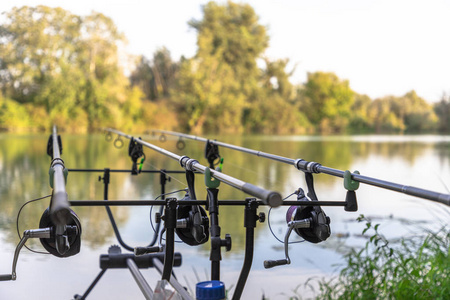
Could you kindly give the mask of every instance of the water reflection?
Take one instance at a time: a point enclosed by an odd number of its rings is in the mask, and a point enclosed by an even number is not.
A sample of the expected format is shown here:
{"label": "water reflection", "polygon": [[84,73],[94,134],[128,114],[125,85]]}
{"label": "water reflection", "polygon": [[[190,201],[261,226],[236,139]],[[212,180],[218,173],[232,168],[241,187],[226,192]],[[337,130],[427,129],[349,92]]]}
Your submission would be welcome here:
{"label": "water reflection", "polygon": [[[225,142],[282,156],[319,162],[328,167],[344,170],[357,169],[366,175],[447,193],[445,183],[450,182],[450,138],[440,136],[412,137],[295,137],[239,136],[224,136],[217,139]],[[384,218],[383,225],[393,237],[417,233],[418,227],[442,226],[442,218],[447,212],[440,205],[368,186],[361,186],[358,195],[360,211],[356,213],[347,213],[341,208],[327,208],[326,213],[332,218],[332,236],[328,241],[319,245],[301,244],[292,246],[293,266],[265,271],[262,267],[263,259],[278,259],[284,257],[282,245],[273,239],[266,223],[256,225],[255,260],[250,276],[277,277],[281,278],[288,268],[289,272],[307,269],[310,274],[330,274],[332,264],[339,260],[338,252],[345,251],[348,246],[357,246],[366,242],[357,237],[363,228],[354,222],[359,213]],[[46,154],[47,135],[15,135],[1,134],[0,140],[0,235],[4,245],[0,255],[12,252],[18,241],[15,225],[18,209],[27,201],[51,193],[48,183],[48,170],[51,160]],[[286,196],[299,187],[305,188],[304,174],[291,166],[220,147],[220,152],[224,160],[224,173],[265,188],[275,190]],[[131,169],[131,161],[127,155],[127,142],[122,149],[116,149],[99,134],[86,136],[62,134],[63,150],[62,156],[68,168]],[[83,227],[82,248],[83,258],[93,257],[89,264],[95,265],[98,254],[105,251],[109,245],[117,243],[104,207],[78,207],[74,209],[79,216]],[[242,265],[245,236],[243,208],[225,206],[219,210],[222,237],[226,233],[231,234],[233,241],[232,251],[224,254],[225,280],[234,280]],[[159,175],[141,174],[137,176],[113,173],[109,187],[109,197],[112,201],[120,199],[153,199],[160,194]],[[148,244],[152,236],[149,220],[150,209],[146,207],[111,207],[125,241],[133,246]],[[103,200],[103,184],[98,178],[103,172],[89,173],[69,172],[67,191],[71,200]],[[320,200],[344,200],[345,194],[341,179],[319,173],[315,176],[316,190]],[[187,259],[185,263],[187,269],[180,270],[182,276],[192,277],[192,268],[208,268],[209,247],[208,243],[195,248],[178,245]],[[203,156],[204,144],[194,141],[186,141],[186,148],[182,151],[176,148],[177,139],[170,139],[162,144],[157,137],[145,136],[148,141],[180,155],[187,155],[207,165]],[[41,215],[50,201],[46,199],[28,205],[22,212],[20,223],[21,230],[37,227]],[[143,149],[147,157],[143,168],[152,170],[167,169],[180,170],[179,163],[147,149]],[[278,208],[271,211],[271,224],[275,233],[282,239],[286,229],[284,220],[286,208]],[[243,200],[247,195],[222,183],[218,198]],[[167,183],[166,192],[186,188],[184,174],[171,175],[171,181]],[[198,198],[203,199],[207,196],[202,176],[197,176],[195,184]],[[11,258],[2,257],[1,274],[8,270]],[[252,278],[248,288],[260,295],[261,289]],[[300,282],[276,283],[293,290]],[[24,256],[32,264],[39,264],[40,257]],[[93,269],[80,274],[93,277],[98,270]],[[36,249],[41,247],[35,240],[29,244]],[[52,266],[56,268],[61,263],[57,260]],[[411,220],[411,225],[398,220]],[[280,291],[275,288],[274,295],[280,295]],[[83,283],[83,289],[89,284],[88,280]],[[176,197],[181,198],[184,193],[177,193]],[[262,207],[258,210],[267,212],[267,208]],[[314,256],[302,255],[314,252]],[[80,258],[75,258],[76,262],[82,263]],[[308,275],[302,272],[302,278]]]}

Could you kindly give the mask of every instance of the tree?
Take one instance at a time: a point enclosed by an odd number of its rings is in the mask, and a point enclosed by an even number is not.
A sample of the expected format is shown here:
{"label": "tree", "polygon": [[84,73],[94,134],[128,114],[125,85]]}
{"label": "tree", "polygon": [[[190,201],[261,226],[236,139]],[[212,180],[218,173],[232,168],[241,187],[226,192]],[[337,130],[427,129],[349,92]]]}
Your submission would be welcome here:
{"label": "tree", "polygon": [[439,118],[438,129],[442,132],[449,132],[450,128],[450,97],[445,94],[443,94],[440,101],[434,105],[434,111],[438,117]]}
{"label": "tree", "polygon": [[[418,96],[416,92],[412,90],[399,99],[397,101],[397,106],[400,107],[400,117],[403,117],[407,132],[422,132],[434,130],[436,128],[438,119],[436,115],[433,110],[432,106],[428,103],[422,98]],[[398,103],[399,101],[402,103]]]}
{"label": "tree", "polygon": [[133,72],[130,77],[131,85],[140,87],[145,94],[147,99],[154,100],[170,97],[170,92],[174,87],[175,79],[179,70],[179,64],[172,60],[169,50],[164,47],[154,53],[152,62],[143,56],[141,56],[135,70]]}
{"label": "tree", "polygon": [[301,96],[300,101],[302,110],[313,125],[317,126],[321,132],[341,132],[345,130],[349,122],[351,114],[351,108],[354,102],[354,93],[351,89],[347,80],[341,80],[334,73],[316,72],[307,74],[307,81],[301,91]]}
{"label": "tree", "polygon": [[372,101],[368,95],[362,95],[355,93],[355,99],[351,109],[352,113],[350,119],[350,123],[348,127],[350,131],[355,133],[368,132],[373,130],[373,125],[369,116],[369,111]]}
{"label": "tree", "polygon": [[258,84],[260,73],[257,67],[256,60],[263,52],[267,46],[268,38],[264,26],[258,24],[258,18],[251,6],[244,4],[236,4],[232,2],[222,5],[210,2],[203,7],[204,16],[202,20],[193,20],[188,24],[198,32],[197,44],[198,48],[196,56],[181,63],[180,72],[177,82],[177,93],[173,93],[173,101],[187,129],[199,133],[204,130],[243,131],[242,121],[244,107],[255,100],[259,88]]}
{"label": "tree", "polygon": [[[43,6],[31,7],[25,6],[21,8],[15,8],[10,12],[6,14],[6,23],[0,26],[0,50],[2,54],[0,58],[0,85],[4,94],[21,103],[34,102],[40,91],[48,85],[52,85],[52,79],[56,77],[63,77],[72,71],[72,66],[77,64],[76,47],[80,37],[80,18],[60,8],[51,8]],[[48,106],[41,98],[39,103]]]}
{"label": "tree", "polygon": [[374,127],[376,133],[389,132],[403,132],[405,129],[405,124],[394,111],[392,105],[394,102],[394,97],[390,96],[378,99],[377,99],[372,102],[369,108],[368,116],[370,120]]}
{"label": "tree", "polygon": [[[118,45],[122,42],[123,38],[110,18],[96,12],[82,18],[60,8],[52,8],[44,6],[31,7],[13,8],[13,10],[6,14],[6,21],[0,28],[0,88],[5,96],[19,103],[31,105],[38,111],[46,110],[48,127],[54,122],[63,129],[73,126],[91,128],[98,127],[100,122],[107,120],[112,124],[120,120],[120,107],[127,100],[127,82],[119,65],[118,58]],[[31,116],[42,116],[42,113],[35,114]]]}

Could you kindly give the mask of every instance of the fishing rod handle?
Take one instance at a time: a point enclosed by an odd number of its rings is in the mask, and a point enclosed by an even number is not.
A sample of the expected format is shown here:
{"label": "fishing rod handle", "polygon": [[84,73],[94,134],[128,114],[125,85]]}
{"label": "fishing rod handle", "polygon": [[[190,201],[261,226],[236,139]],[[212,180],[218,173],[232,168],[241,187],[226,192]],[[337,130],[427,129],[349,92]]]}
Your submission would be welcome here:
{"label": "fishing rod handle", "polygon": [[264,189],[249,183],[245,183],[242,187],[242,191],[246,193],[261,199],[266,204],[272,207],[277,207],[281,205],[283,201],[281,195],[277,192],[266,190]]}
{"label": "fishing rod handle", "polygon": [[[215,170],[210,170],[211,176],[219,180],[248,194],[258,198],[262,200],[266,204],[272,207],[277,207],[281,205],[283,200],[280,194],[276,192],[267,190],[246,182],[240,180]],[[189,171],[197,171],[203,174],[205,174],[206,167],[202,165],[196,160],[190,158],[186,156],[179,157],[179,162],[182,167]]]}

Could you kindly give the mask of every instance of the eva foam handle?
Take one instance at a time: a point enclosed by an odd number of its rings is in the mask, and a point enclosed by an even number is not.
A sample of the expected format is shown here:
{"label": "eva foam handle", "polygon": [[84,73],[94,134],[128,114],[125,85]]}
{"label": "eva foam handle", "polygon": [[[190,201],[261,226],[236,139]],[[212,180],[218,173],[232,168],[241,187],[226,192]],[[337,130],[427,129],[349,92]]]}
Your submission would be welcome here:
{"label": "eva foam handle", "polygon": [[268,269],[276,266],[284,265],[288,264],[288,263],[287,259],[283,259],[279,260],[268,260],[264,261],[264,268]]}
{"label": "eva foam handle", "polygon": [[264,203],[272,207],[277,207],[281,205],[283,201],[281,195],[278,193],[273,191],[269,191],[249,183],[245,183],[242,187],[242,191],[243,191],[251,195],[261,199]]}
{"label": "eva foam handle", "polygon": [[5,275],[0,275],[0,281],[8,281],[12,280],[12,275],[10,274],[3,274]]}

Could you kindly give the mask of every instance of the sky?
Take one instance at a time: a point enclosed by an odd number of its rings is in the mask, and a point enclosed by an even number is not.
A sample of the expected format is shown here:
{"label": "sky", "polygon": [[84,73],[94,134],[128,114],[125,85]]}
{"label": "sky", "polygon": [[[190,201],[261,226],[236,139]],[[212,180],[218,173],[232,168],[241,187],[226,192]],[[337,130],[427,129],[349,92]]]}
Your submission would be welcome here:
{"label": "sky", "polygon": [[[351,88],[357,93],[366,94],[373,99],[389,95],[400,96],[412,90],[416,91],[418,95],[431,102],[439,101],[444,93],[450,95],[450,26],[448,19],[450,12],[450,0],[254,0],[243,0],[234,2],[250,4],[260,18],[259,23],[267,27],[270,39],[269,46],[264,55],[271,60],[289,58],[289,69],[296,68],[291,80],[295,84],[300,84],[306,81],[308,73],[320,71],[334,72],[339,78],[349,80]],[[165,47],[170,50],[173,59],[178,60],[181,56],[192,57],[196,52],[196,32],[187,25],[188,20],[202,18],[202,6],[208,2],[203,0],[73,0],[20,0],[8,1],[2,0],[0,4],[0,12],[9,11],[12,7],[44,5],[54,7],[58,6],[80,15],[87,15],[94,11],[100,12],[112,18],[119,29],[128,38],[127,53],[151,57],[158,48]]]}

